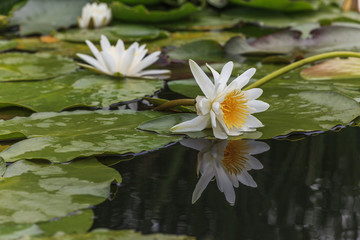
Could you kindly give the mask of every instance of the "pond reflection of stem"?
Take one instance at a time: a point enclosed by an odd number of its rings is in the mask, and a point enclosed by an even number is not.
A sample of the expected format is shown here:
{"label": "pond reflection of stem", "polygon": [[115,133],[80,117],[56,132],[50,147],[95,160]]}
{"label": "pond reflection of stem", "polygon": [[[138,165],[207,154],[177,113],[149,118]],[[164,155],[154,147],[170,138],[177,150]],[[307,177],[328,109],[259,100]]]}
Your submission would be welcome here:
{"label": "pond reflection of stem", "polygon": [[325,59],[337,57],[355,57],[360,58],[360,53],[347,51],[335,51],[337,52],[324,53],[309,57],[293,63],[273,72],[260,79],[252,84],[243,89],[246,90],[260,86],[283,74],[302,66],[313,62]]}

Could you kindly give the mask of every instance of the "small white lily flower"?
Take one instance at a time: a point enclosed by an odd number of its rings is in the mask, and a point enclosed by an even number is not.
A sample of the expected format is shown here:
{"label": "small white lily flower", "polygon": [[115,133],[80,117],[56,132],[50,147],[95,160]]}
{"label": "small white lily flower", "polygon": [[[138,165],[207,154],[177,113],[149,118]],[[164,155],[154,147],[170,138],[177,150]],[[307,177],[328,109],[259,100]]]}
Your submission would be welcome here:
{"label": "small white lily flower", "polygon": [[76,55],[91,65],[81,64],[80,65],[91,70],[109,75],[116,75],[132,77],[145,77],[149,75],[155,75],[168,74],[170,70],[149,70],[143,71],[143,69],[154,63],[159,59],[160,51],[155,52],[145,57],[147,50],[144,45],[139,46],[138,42],[134,42],[128,49],[125,49],[123,41],[119,39],[116,45],[112,47],[106,36],[102,35],[100,43],[102,51],[99,51],[91,41],[87,40],[85,41],[95,57],[96,58],[83,54],[78,54]]}
{"label": "small white lily flower", "polygon": [[263,168],[263,166],[259,160],[252,156],[252,154],[259,154],[267,151],[271,148],[266,143],[253,140],[226,140],[188,139],[184,139],[179,142],[185,146],[200,151],[198,155],[198,162],[197,171],[201,173],[201,176],[194,190],[192,197],[192,203],[195,203],[199,198],[211,180],[215,177],[218,187],[221,192],[224,192],[226,200],[232,205],[234,205],[236,197],[234,187],[239,187],[239,182],[250,187],[258,187],[252,176],[247,172],[253,169],[258,170]]}
{"label": "small white lily flower", "polygon": [[111,9],[104,3],[98,3],[100,4],[94,3],[87,3],[82,9],[82,13],[81,17],[78,18],[78,26],[81,28],[97,28],[108,25],[111,19],[112,15]]}
{"label": "small white lily flower", "polygon": [[243,92],[241,88],[245,86],[256,71],[253,67],[239,76],[227,86],[227,82],[231,74],[233,67],[233,62],[229,62],[225,64],[220,74],[208,65],[207,66],[212,72],[214,79],[214,84],[203,71],[193,60],[189,60],[190,68],[197,83],[205,96],[197,96],[196,101],[197,117],[193,119],[174,126],[170,130],[174,132],[189,132],[200,131],[206,128],[212,127],[215,138],[225,139],[229,136],[237,136],[245,132],[255,131],[255,129],[264,125],[255,117],[251,115],[254,113],[263,112],[269,108],[269,104],[259,100],[255,100],[264,92],[259,88],[254,88]]}

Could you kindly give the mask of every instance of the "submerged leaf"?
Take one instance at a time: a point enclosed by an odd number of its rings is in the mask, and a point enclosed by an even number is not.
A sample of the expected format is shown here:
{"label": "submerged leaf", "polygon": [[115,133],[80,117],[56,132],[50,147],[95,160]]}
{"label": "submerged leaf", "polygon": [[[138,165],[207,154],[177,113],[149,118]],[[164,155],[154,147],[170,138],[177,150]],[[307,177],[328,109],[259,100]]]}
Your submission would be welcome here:
{"label": "submerged leaf", "polygon": [[[75,73],[62,76],[45,81],[27,82],[29,81],[19,82],[10,82],[2,83],[0,90],[0,107],[13,106],[21,106],[38,112],[53,111],[57,112],[67,108],[78,107],[107,107],[112,104],[119,102],[126,102],[132,100],[141,98],[147,95],[151,95],[155,92],[161,89],[163,85],[163,81],[159,80],[123,79],[119,79],[103,75],[94,74],[88,71],[80,71]],[[19,97],[19,92],[23,93]]]}
{"label": "submerged leaf", "polygon": [[158,136],[151,133],[136,130],[137,126],[143,122],[164,115],[163,113],[146,111],[137,112],[128,110],[120,110],[116,111],[80,111],[56,113],[36,113],[27,118],[17,118],[10,120],[1,122],[0,137],[1,140],[19,138],[21,135],[28,138],[13,145],[9,148],[1,152],[0,155],[6,162],[13,162],[22,159],[46,159],[53,162],[66,162],[78,157],[83,157],[106,154],[116,154],[135,153],[152,150],[163,146],[171,142],[177,141],[182,137],[176,136]]}
{"label": "submerged leaf", "polygon": [[0,81],[38,80],[50,78],[75,71],[78,67],[73,60],[64,57],[51,55],[52,54],[42,53],[31,54],[25,53],[5,53],[0,55]]}

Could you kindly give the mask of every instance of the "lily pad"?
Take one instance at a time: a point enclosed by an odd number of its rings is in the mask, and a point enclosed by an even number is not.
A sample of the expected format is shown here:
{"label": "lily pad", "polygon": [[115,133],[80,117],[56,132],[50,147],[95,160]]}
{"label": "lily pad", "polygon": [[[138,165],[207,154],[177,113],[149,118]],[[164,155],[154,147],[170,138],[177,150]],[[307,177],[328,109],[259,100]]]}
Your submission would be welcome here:
{"label": "lily pad", "polygon": [[336,58],[335,59],[331,59],[323,62],[302,70],[301,75],[304,79],[311,80],[318,80],[339,79],[349,79],[353,78],[358,79],[360,78],[360,58],[350,58],[346,59]]}
{"label": "lily pad", "polygon": [[142,235],[141,233],[135,232],[132,230],[127,230],[111,231],[103,229],[95,230],[89,233],[79,234],[67,235],[63,235],[48,237],[31,237],[26,239],[33,240],[81,240],[85,239],[100,240],[122,240],[126,239],[133,240],[195,240],[195,237],[191,237],[183,235],[158,234],[150,234]]}
{"label": "lily pad", "polygon": [[[270,109],[265,112],[254,115],[266,126],[256,130],[262,133],[261,139],[266,139],[295,132],[305,132],[321,130],[326,131],[340,124],[345,125],[349,123],[358,116],[360,115],[360,105],[353,99],[344,95],[328,90],[310,91],[307,89],[317,89],[314,85],[303,87],[297,83],[287,85],[286,83],[280,84],[275,80],[271,84],[267,84],[263,86],[264,93],[260,99],[270,104]],[[155,121],[157,120],[152,120],[151,128],[143,127],[146,123],[141,126],[142,129],[165,133],[163,129],[169,129],[179,122],[194,118],[197,114],[188,114],[180,121],[175,119],[173,115],[162,117],[157,127]],[[189,81],[185,83],[182,81],[169,82],[169,86],[172,90],[192,98],[202,94],[195,82],[191,85]]]}
{"label": "lily pad", "polygon": [[132,7],[126,5],[120,2],[113,2],[110,6],[112,10],[113,16],[116,20],[117,19],[128,22],[142,22],[147,23],[152,22],[152,23],[178,20],[186,17],[201,9],[190,2],[184,4],[178,8],[167,11],[155,10],[148,10],[144,5],[139,5]]}
{"label": "lily pad", "polygon": [[37,80],[46,79],[58,76],[63,74],[68,73],[75,71],[78,67],[73,60],[64,57],[51,55],[52,54],[42,53],[31,54],[25,53],[5,53],[0,55],[0,81],[14,81],[33,80]]}
{"label": "lily pad", "polygon": [[6,161],[5,163],[4,159],[0,158],[0,177],[2,177],[5,172],[6,168]]}
{"label": "lily pad", "polygon": [[[20,106],[31,110],[40,112],[51,111],[60,111],[67,108],[78,107],[107,107],[112,104],[119,102],[124,102],[144,97],[146,95],[151,95],[163,87],[163,81],[159,80],[125,79],[119,79],[103,75],[94,74],[88,71],[81,71],[63,76],[45,81],[3,82],[0,91],[0,107],[14,106]],[[21,95],[17,94],[21,91]]]}
{"label": "lily pad", "polygon": [[313,10],[317,10],[319,7],[321,2],[318,0],[314,0],[308,1],[304,0],[300,1],[286,0],[250,0],[252,1],[246,0],[230,0],[231,3],[247,6],[254,7],[284,11],[300,11]]}
{"label": "lily pad", "polygon": [[[199,40],[181,46],[168,53],[171,59],[186,60],[191,59],[195,60],[212,61],[220,61],[224,58],[225,53],[222,47],[218,42],[211,40]],[[196,51],[193,50],[196,49]]]}
{"label": "lily pad", "polygon": [[7,162],[13,162],[22,159],[46,159],[52,162],[66,162],[78,157],[83,157],[106,154],[114,154],[137,153],[144,151],[149,151],[179,140],[180,136],[157,136],[151,133],[136,130],[136,127],[143,122],[164,115],[163,113],[146,111],[137,112],[128,110],[106,111],[101,110],[99,111],[81,111],[54,113],[36,113],[27,118],[20,117],[10,120],[1,122],[2,127],[0,131],[0,140],[12,139],[21,137],[27,137],[27,139],[20,141],[4,151],[0,152],[0,156]]}
{"label": "lily pad", "polygon": [[28,236],[39,235],[43,233],[43,231],[35,224],[17,224],[10,223],[6,224],[0,224],[0,240],[4,240],[19,239],[24,236]]}
{"label": "lily pad", "polygon": [[0,190],[0,210],[0,225],[12,223],[21,224],[27,224],[44,222],[59,217],[64,217],[77,211],[85,210],[90,206],[97,204],[105,200],[110,195],[110,186],[111,182],[116,181],[121,182],[121,177],[117,171],[101,164],[95,159],[87,159],[84,161],[70,163],[72,164],[55,165],[47,163],[35,163],[23,160],[9,166],[1,183]]}
{"label": "lily pad", "polygon": [[28,0],[24,6],[14,12],[12,17],[10,20],[10,25],[20,25],[20,34],[25,35],[33,33],[37,33],[48,34],[53,30],[60,28],[64,28],[68,27],[77,23],[77,19],[81,14],[81,10],[88,0],[79,0],[75,1],[69,0],[64,0],[60,1],[54,0],[49,0],[45,1],[39,0]]}
{"label": "lily pad", "polygon": [[133,41],[151,40],[170,36],[167,31],[161,30],[152,26],[144,25],[126,24],[122,23],[124,24],[113,26],[94,29],[77,29],[69,30],[65,32],[60,32],[55,34],[55,37],[61,40],[69,41],[74,42],[85,42],[85,40],[89,40],[95,43],[98,43],[102,34],[106,36],[110,41],[114,43],[120,38],[124,41],[132,42]]}
{"label": "lily pad", "polygon": [[0,40],[0,52],[9,50],[15,48],[17,44],[15,41],[9,40]]}

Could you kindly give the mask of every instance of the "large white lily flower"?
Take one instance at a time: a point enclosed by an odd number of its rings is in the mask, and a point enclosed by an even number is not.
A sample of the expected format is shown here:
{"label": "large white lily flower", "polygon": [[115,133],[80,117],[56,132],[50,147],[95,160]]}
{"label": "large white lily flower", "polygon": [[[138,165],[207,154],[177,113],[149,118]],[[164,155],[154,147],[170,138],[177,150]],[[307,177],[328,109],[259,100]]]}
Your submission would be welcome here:
{"label": "large white lily flower", "polygon": [[87,3],[82,9],[82,13],[81,17],[78,18],[78,26],[81,28],[96,28],[100,27],[105,26],[110,22],[112,15],[111,9],[104,3],[98,3],[100,4],[94,3]]}
{"label": "large white lily flower", "polygon": [[142,77],[150,75],[155,75],[168,74],[170,70],[149,70],[143,71],[143,69],[154,63],[159,59],[160,51],[155,52],[145,57],[147,50],[144,45],[139,46],[138,42],[134,42],[128,49],[125,49],[123,41],[119,39],[116,45],[112,47],[106,36],[102,35],[100,43],[102,51],[98,50],[91,41],[87,40],[85,41],[95,57],[96,58],[83,54],[76,54],[82,59],[91,65],[79,64],[82,66],[91,70],[92,70],[109,75],[116,75],[134,77]]}
{"label": "large white lily flower", "polygon": [[264,125],[255,117],[251,115],[254,113],[263,112],[269,108],[269,104],[259,100],[255,100],[263,93],[262,89],[254,88],[243,92],[241,88],[245,86],[256,71],[253,67],[239,76],[227,86],[227,82],[231,74],[233,67],[233,63],[231,61],[224,65],[220,74],[208,65],[207,66],[212,72],[214,79],[214,84],[203,71],[194,61],[189,60],[190,68],[197,83],[205,96],[197,96],[196,101],[196,106],[198,117],[188,121],[178,124],[170,129],[174,132],[187,132],[200,131],[206,128],[212,127],[215,138],[225,139],[229,136],[237,136],[245,132],[254,131],[259,127]]}
{"label": "large white lily flower", "polygon": [[185,146],[200,151],[198,155],[198,171],[202,174],[194,190],[192,197],[192,203],[195,203],[199,198],[211,180],[215,177],[219,190],[224,193],[227,201],[234,206],[236,197],[234,187],[239,187],[239,182],[250,187],[258,187],[252,176],[247,172],[253,169],[262,169],[263,167],[260,161],[251,155],[254,154],[259,154],[269,150],[269,146],[266,143],[252,140],[222,140],[192,139],[184,139],[179,142]]}

